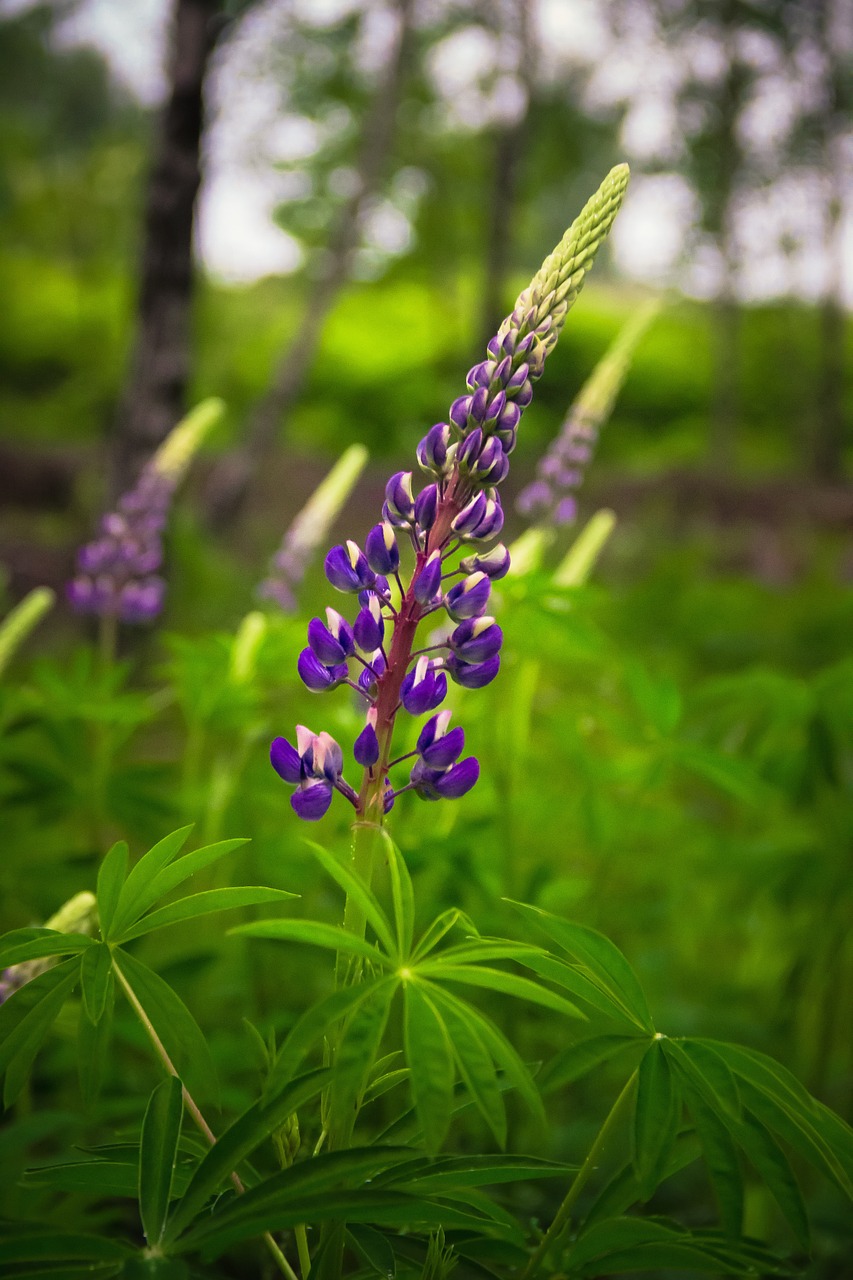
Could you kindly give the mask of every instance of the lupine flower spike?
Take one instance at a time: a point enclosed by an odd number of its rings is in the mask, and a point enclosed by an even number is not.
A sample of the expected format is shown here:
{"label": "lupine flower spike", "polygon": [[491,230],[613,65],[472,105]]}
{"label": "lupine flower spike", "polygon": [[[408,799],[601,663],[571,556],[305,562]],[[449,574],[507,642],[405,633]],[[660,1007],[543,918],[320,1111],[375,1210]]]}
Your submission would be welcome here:
{"label": "lupine flower spike", "polygon": [[330,528],[350,495],[367,461],[368,453],[362,445],[354,445],[347,449],[291,523],[271,564],[269,575],[260,585],[258,593],[261,598],[274,600],[285,612],[294,613],[297,607],[296,595],[309,561],[326,537]]}
{"label": "lupine flower spike", "polygon": [[592,455],[602,425],[607,421],[629,370],[636,347],[660,309],[659,301],[652,300],[640,309],[622,329],[595,368],[571,406],[558,435],[538,465],[535,480],[521,491],[516,502],[517,510],[537,525],[559,527],[574,522],[576,515],[575,492],[582,482],[584,470]]}
{"label": "lupine flower spike", "polygon": [[[395,473],[387,483],[381,521],[368,533],[364,551],[352,540],[329,551],[325,564],[326,577],[337,590],[357,597],[360,610],[351,624],[333,608],[309,624],[307,645],[296,664],[307,687],[320,693],[346,683],[357,691],[365,707],[366,721],[354,744],[354,758],[363,771],[358,790],[344,782],[342,749],[330,737],[298,727],[296,747],[282,737],[272,743],[271,762],[283,780],[296,788],[291,802],[299,816],[313,821],[326,813],[335,789],[352,802],[360,821],[380,824],[397,795],[410,789],[426,800],[461,797],[476,784],[480,767],[475,757],[463,758],[464,730],[449,727],[450,712],[439,710],[448,690],[448,678],[467,688],[480,688],[493,681],[500,667],[501,629],[487,611],[492,582],[509,572],[509,556],[503,544],[487,545],[500,534],[504,521],[498,487],[506,477],[521,418],[572,305],[621,204],[629,177],[627,165],[615,167],[524,291],[488,346],[485,359],[469,370],[465,393],[452,403],[447,420],[432,427],[417,446],[417,459],[429,482],[416,494],[411,471]],[[413,716],[431,715],[420,731],[415,751],[393,760],[392,743],[396,717],[401,710]],[[453,624],[445,640],[417,650],[416,637],[421,621],[443,610]],[[400,540],[410,542],[416,563],[407,582],[401,575]],[[401,785],[389,776],[405,762],[410,776]],[[452,568],[459,549],[468,550]]]}
{"label": "lupine flower spike", "polygon": [[221,401],[211,398],[200,404],[175,427],[146,466],[134,487],[120,498],[116,510],[102,517],[99,537],[80,548],[77,558],[77,575],[67,586],[68,599],[75,610],[130,623],[143,623],[153,620],[162,610],[166,584],[158,572],[163,560],[162,535],[172,497],[192,458],[211,429],[221,417],[224,407]]}

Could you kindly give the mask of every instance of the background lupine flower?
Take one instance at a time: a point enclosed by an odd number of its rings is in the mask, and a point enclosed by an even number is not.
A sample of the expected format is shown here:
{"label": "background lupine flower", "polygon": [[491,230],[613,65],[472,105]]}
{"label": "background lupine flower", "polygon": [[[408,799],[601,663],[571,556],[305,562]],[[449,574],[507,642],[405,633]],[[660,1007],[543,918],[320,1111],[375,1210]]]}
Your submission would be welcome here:
{"label": "background lupine flower", "polygon": [[77,574],[67,587],[67,597],[76,610],[131,623],[149,622],[161,612],[165,593],[165,581],[158,573],[163,559],[162,533],[165,526],[172,497],[192,458],[206,436],[222,415],[224,407],[221,401],[211,398],[199,405],[176,426],[146,466],[134,487],[120,498],[116,509],[102,518],[98,537],[81,548],[77,557]]}
{"label": "background lupine flower", "polygon": [[[93,934],[98,925],[97,902],[93,893],[83,890],[63,904],[56,913],[47,920],[44,927],[59,933],[79,933],[89,936]],[[0,972],[0,1004],[2,1004],[24,985],[58,962],[58,957],[25,961],[8,967]]]}
{"label": "background lupine flower", "polygon": [[293,520],[271,562],[269,574],[258,587],[258,595],[262,598],[273,600],[286,612],[291,613],[297,610],[297,593],[309,563],[345,504],[358,480],[368,459],[368,451],[362,445],[352,445],[340,458]]}
{"label": "background lupine flower", "polygon": [[[629,171],[624,165],[613,170],[522,294],[487,348],[487,357],[468,372],[466,393],[452,402],[447,421],[433,426],[418,445],[416,458],[431,480],[416,494],[411,472],[398,472],[387,482],[381,520],[368,535],[364,551],[352,540],[329,551],[325,563],[326,578],[339,592],[357,596],[361,609],[352,625],[334,609],[308,623],[308,647],[301,652],[296,668],[309,689],[320,693],[346,682],[365,703],[366,721],[356,740],[353,756],[364,772],[358,792],[342,780],[342,753],[336,743],[316,748],[328,735],[315,736],[300,726],[296,748],[281,737],[272,744],[271,761],[282,779],[298,788],[291,801],[299,815],[312,821],[327,812],[335,788],[352,801],[360,820],[380,824],[397,794],[412,789],[425,800],[460,798],[476,783],[480,768],[475,757],[458,760],[464,745],[463,729],[447,730],[449,713],[437,712],[420,731],[415,751],[392,760],[391,747],[398,711],[417,717],[438,710],[446,696],[449,678],[466,688],[480,688],[493,681],[500,668],[501,629],[487,611],[491,582],[507,573],[510,559],[504,546],[484,547],[502,531],[503,515],[498,487],[506,477],[520,419],[575,298],[622,201]],[[414,643],[421,620],[444,609],[453,623],[444,638],[418,651]],[[415,564],[406,582],[401,575],[400,542],[410,544]],[[403,785],[389,783],[389,772],[416,756]],[[475,550],[452,569],[452,558],[466,543]],[[350,674],[350,662],[363,668],[354,681]]]}
{"label": "background lupine flower", "polygon": [[521,491],[516,501],[517,510],[536,524],[560,526],[572,523],[576,517],[576,503],[574,493],[581,483],[602,426],[608,419],[629,370],[636,347],[660,309],[659,301],[653,300],[641,308],[619,333],[586,382],[571,406],[558,435],[538,465],[535,480]]}

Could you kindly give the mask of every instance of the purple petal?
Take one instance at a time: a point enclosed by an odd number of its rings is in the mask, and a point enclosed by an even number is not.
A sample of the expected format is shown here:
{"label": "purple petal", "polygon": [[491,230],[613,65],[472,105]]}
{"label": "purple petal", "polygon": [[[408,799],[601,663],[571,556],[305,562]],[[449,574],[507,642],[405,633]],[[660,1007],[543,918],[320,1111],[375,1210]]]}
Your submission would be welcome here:
{"label": "purple petal", "polygon": [[307,821],[316,821],[322,818],[330,807],[332,796],[332,787],[327,781],[311,780],[301,784],[291,797],[291,805],[300,818]]}
{"label": "purple petal", "polygon": [[298,751],[284,737],[276,737],[270,747],[270,761],[274,769],[284,781],[292,785],[298,784],[301,779],[301,759]]}
{"label": "purple petal", "polygon": [[476,783],[479,777],[480,767],[476,757],[468,757],[448,770],[434,784],[435,789],[441,797],[451,799],[459,798],[468,792]]}

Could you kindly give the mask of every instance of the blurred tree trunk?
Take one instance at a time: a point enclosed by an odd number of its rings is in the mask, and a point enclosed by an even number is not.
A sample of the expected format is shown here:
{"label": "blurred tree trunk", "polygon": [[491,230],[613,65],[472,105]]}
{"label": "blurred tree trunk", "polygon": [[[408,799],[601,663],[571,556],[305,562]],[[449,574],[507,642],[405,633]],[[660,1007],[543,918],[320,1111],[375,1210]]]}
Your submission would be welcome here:
{"label": "blurred tree trunk", "polygon": [[206,492],[207,519],[212,529],[222,529],[237,519],[243,512],[254,476],[274,446],[280,428],[296,404],[312,366],[327,317],[351,274],[353,252],[358,245],[362,220],[372,198],[377,194],[384,179],[393,142],[402,88],[412,48],[413,0],[395,0],[397,28],[393,47],[364,125],[354,193],[344,204],[332,230],[321,273],[314,282],[294,336],[275,369],[268,390],[250,414],[243,443],[227,455],[211,473]]}
{"label": "blurred tree trunk", "polygon": [[511,252],[515,213],[518,200],[521,166],[529,131],[529,113],[536,73],[536,50],[532,31],[530,8],[526,3],[510,10],[515,26],[513,35],[517,50],[516,79],[524,94],[524,103],[516,119],[498,133],[495,144],[492,190],[488,208],[488,224],[485,241],[485,266],[480,324],[480,347],[485,347],[505,314],[505,286]]}
{"label": "blurred tree trunk", "polygon": [[825,282],[820,312],[820,350],[812,465],[816,478],[830,482],[843,480],[844,475],[845,416],[844,393],[845,352],[844,347],[846,317],[842,293],[845,266],[843,236],[845,155],[839,142],[846,133],[853,97],[848,60],[849,51],[834,36],[835,7],[828,1],[815,7],[814,15],[817,39],[825,69],[825,100],[819,116],[819,146],[824,178],[829,187],[825,245]]}
{"label": "blurred tree trunk", "polygon": [[169,94],[161,117],[146,197],[136,329],[129,370],[113,439],[112,486],[118,493],[134,482],[143,463],[183,414],[190,367],[190,313],[193,283],[192,238],[196,200],[201,178],[200,155],[204,118],[204,86],[211,53],[223,28],[221,0],[174,0]]}

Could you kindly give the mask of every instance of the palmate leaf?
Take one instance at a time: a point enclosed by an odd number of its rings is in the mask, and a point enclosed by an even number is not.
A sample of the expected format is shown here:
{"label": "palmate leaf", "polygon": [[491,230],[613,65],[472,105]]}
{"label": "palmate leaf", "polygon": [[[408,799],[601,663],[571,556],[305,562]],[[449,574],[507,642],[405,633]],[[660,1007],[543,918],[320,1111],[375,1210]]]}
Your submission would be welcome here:
{"label": "palmate leaf", "polygon": [[470,936],[478,937],[478,930],[466,913],[457,908],[451,908],[444,911],[430,924],[412,953],[411,962],[419,962],[434,949],[437,944],[452,929],[458,925],[462,926]]}
{"label": "palmate leaf", "polygon": [[653,1034],[655,1030],[642,987],[625,957],[609,939],[587,927],[568,922],[539,908],[510,900],[511,904],[531,919],[562,949],[585,968],[603,990],[612,996],[641,1028]]}
{"label": "palmate leaf", "polygon": [[610,1018],[618,1021],[636,1033],[641,1031],[645,1040],[649,1033],[628,1010],[624,1001],[618,994],[602,988],[598,979],[589,972],[564,960],[545,953],[540,954],[531,950],[523,956],[518,957],[520,964],[568,991]]}
{"label": "palmate leaf", "polygon": [[114,968],[127,981],[174,1063],[210,1093],[216,1094],[218,1089],[216,1068],[205,1037],[191,1013],[172,987],[151,969],[129,953],[116,950],[113,957]]}
{"label": "palmate leaf", "polygon": [[394,1252],[386,1236],[382,1233],[363,1224],[353,1224],[347,1231],[347,1237],[349,1242],[374,1274],[380,1276],[385,1280],[396,1280],[396,1261]]}
{"label": "palmate leaf", "polygon": [[123,1273],[127,1274],[126,1267],[132,1265],[132,1261],[126,1264],[115,1262],[94,1262],[63,1266],[48,1265],[44,1267],[33,1267],[29,1264],[21,1264],[21,1270],[13,1267],[3,1272],[4,1280],[108,1280]]}
{"label": "palmate leaf", "polygon": [[395,956],[394,933],[377,897],[351,867],[341,862],[320,845],[312,841],[306,841],[306,845],[323,868],[358,906],[388,955]]}
{"label": "palmate leaf", "polygon": [[449,1126],[453,1100],[453,1060],[451,1042],[446,1026],[436,1006],[420,982],[409,980],[405,986],[404,1040],[413,1098],[427,1150],[433,1152],[439,1149]]}
{"label": "palmate leaf", "polygon": [[565,1177],[577,1171],[577,1167],[530,1156],[509,1154],[495,1155],[458,1155],[430,1158],[418,1158],[393,1168],[375,1178],[374,1185],[438,1192],[532,1180],[539,1178]]}
{"label": "palmate leaf", "polygon": [[410,955],[412,947],[415,914],[413,885],[404,859],[397,846],[384,831],[383,836],[387,850],[389,871],[394,909],[394,918],[398,955],[402,957]]}
{"label": "palmate leaf", "polygon": [[453,1003],[440,1003],[441,1012],[450,1037],[453,1056],[458,1072],[476,1107],[485,1121],[501,1149],[505,1148],[507,1132],[506,1110],[493,1059],[476,1028],[462,1015]]}
{"label": "palmate leaf", "polygon": [[769,1131],[758,1118],[745,1111],[740,1120],[728,1122],[741,1146],[778,1204],[786,1221],[804,1249],[809,1250],[810,1236],[808,1219],[802,1195],[794,1173],[784,1153]]}
{"label": "palmate leaf", "polygon": [[164,1232],[172,1188],[174,1169],[177,1157],[183,1107],[182,1088],[180,1080],[170,1075],[156,1087],[151,1096],[143,1121],[140,1143],[139,1162],[139,1209],[144,1233],[149,1247],[160,1244]]}
{"label": "palmate leaf", "polygon": [[88,949],[81,958],[80,969],[81,992],[86,1015],[93,1024],[97,1024],[103,1015],[113,979],[112,970],[112,956],[109,947],[103,943],[98,943],[93,947]]}
{"label": "palmate leaf", "polygon": [[433,960],[422,962],[417,971],[443,983],[447,981],[476,986],[520,998],[570,1017],[586,1020],[586,1015],[573,1004],[551,990],[520,976],[481,965],[471,965],[446,963],[440,956]]}
{"label": "palmate leaf", "polygon": [[123,885],[126,879],[129,856],[128,844],[124,841],[120,841],[114,844],[102,861],[97,878],[97,892],[98,914],[102,938],[108,938]]}
{"label": "palmate leaf", "polygon": [[[597,1196],[584,1216],[584,1230],[589,1229],[594,1223],[617,1217],[641,1202],[642,1196],[632,1160],[628,1160],[614,1175]],[[661,1184],[701,1157],[701,1145],[694,1132],[686,1131],[678,1135],[660,1179]]]}
{"label": "palmate leaf", "polygon": [[545,1115],[540,1095],[530,1072],[510,1042],[488,1017],[451,993],[434,984],[430,993],[434,1001],[440,1008],[453,1010],[475,1030],[511,1086],[516,1088],[536,1118],[544,1128],[545,1124]]}
{"label": "palmate leaf", "polygon": [[[239,1241],[257,1236],[264,1231],[283,1231],[305,1222],[319,1223],[338,1220],[382,1226],[398,1226],[409,1232],[437,1228],[481,1234],[489,1232],[501,1238],[509,1233],[506,1225],[469,1207],[461,1208],[443,1201],[435,1201],[398,1191],[356,1188],[328,1191],[284,1198],[278,1186],[272,1187],[269,1202],[257,1203],[255,1193],[278,1181],[284,1175],[276,1175],[265,1184],[230,1202],[227,1208],[200,1224],[178,1244],[181,1251],[200,1251],[204,1259],[214,1258]],[[301,1170],[309,1166],[306,1162],[294,1167]]]}
{"label": "palmate leaf", "polygon": [[96,1024],[92,1022],[82,1001],[81,1004],[77,1040],[77,1064],[81,1093],[84,1101],[89,1105],[96,1101],[100,1093],[109,1058],[112,1033],[115,996],[115,981],[111,971],[108,980],[103,1012]]}
{"label": "palmate leaf", "polygon": [[660,1269],[695,1270],[716,1274],[734,1274],[791,1275],[790,1269],[781,1259],[749,1241],[729,1242],[712,1232],[692,1232],[673,1223],[653,1219],[615,1218],[599,1222],[581,1234],[569,1251],[565,1267],[572,1276],[585,1277]]}
{"label": "palmate leaf", "polygon": [[72,957],[30,981],[0,1007],[0,1073],[5,1073],[3,1093],[3,1105],[6,1109],[14,1102],[26,1082],[32,1064],[44,1039],[66,1000],[79,980],[79,959]]}
{"label": "palmate leaf", "polygon": [[[62,1164],[45,1166],[27,1170],[22,1179],[23,1184],[29,1186],[47,1187],[52,1190],[108,1198],[119,1197],[137,1200],[140,1190],[139,1161],[94,1159],[86,1161],[73,1161]],[[173,1196],[181,1194],[188,1184],[190,1174],[188,1170],[177,1167],[174,1172],[172,1187]]]}
{"label": "palmate leaf", "polygon": [[86,935],[75,933],[61,933],[51,929],[37,928],[26,928],[12,931],[4,935],[0,941],[0,968],[5,968],[21,963],[54,956],[76,954],[97,945],[96,940]]}
{"label": "palmate leaf", "polygon": [[334,1052],[332,1081],[329,1089],[332,1111],[338,1115],[353,1114],[361,1097],[381,1043],[388,1017],[390,1005],[396,989],[394,980],[377,983],[366,1000],[362,1001],[347,1020]]}
{"label": "palmate leaf", "polygon": [[198,872],[247,842],[244,838],[225,840],[188,853],[174,861],[188,837],[191,826],[174,832],[156,845],[140,859],[128,876],[120,892],[108,940],[115,941],[124,937],[127,930],[161,898]]}
{"label": "palmate leaf", "polygon": [[223,910],[230,910],[242,907],[292,899],[299,896],[290,892],[273,888],[249,886],[238,886],[204,891],[180,899],[146,915],[133,926],[122,932],[120,942],[126,942],[163,927]]}
{"label": "palmate leaf", "polygon": [[743,1227],[744,1195],[743,1180],[735,1143],[726,1125],[720,1120],[718,1112],[708,1105],[704,1097],[687,1080],[685,1098],[702,1150],[712,1187],[720,1208],[721,1221],[728,1234],[734,1237],[739,1236]]}
{"label": "palmate leaf", "polygon": [[654,1040],[640,1062],[635,1093],[633,1134],[634,1142],[633,1162],[642,1198],[648,1200],[663,1177],[678,1131],[681,1108],[680,1090],[660,1041]]}
{"label": "palmate leaf", "polygon": [[5,1276],[5,1267],[14,1263],[56,1262],[65,1263],[76,1260],[98,1262],[122,1261],[134,1257],[134,1250],[116,1240],[94,1235],[61,1231],[52,1232],[42,1226],[27,1228],[13,1227],[9,1230],[0,1230],[0,1268]]}
{"label": "palmate leaf", "polygon": [[387,967],[391,962],[375,946],[364,939],[340,927],[312,920],[271,919],[258,921],[235,927],[228,932],[236,936],[244,936],[275,940],[300,942],[365,958],[379,965]]}
{"label": "palmate leaf", "polygon": [[299,1107],[322,1091],[329,1083],[330,1071],[316,1070],[305,1074],[292,1082],[273,1098],[257,1102],[245,1112],[218,1138],[216,1143],[205,1155],[196,1169],[186,1191],[174,1209],[163,1236],[164,1243],[174,1242],[191,1224],[196,1216],[205,1206],[210,1197],[217,1193],[229,1175]]}
{"label": "palmate leaf", "polygon": [[645,1047],[647,1040],[620,1035],[605,1035],[588,1038],[559,1052],[550,1062],[546,1063],[538,1077],[539,1089],[546,1094],[581,1078],[630,1049],[636,1052]]}
{"label": "palmate leaf", "polygon": [[312,1046],[342,1018],[352,1013],[361,1003],[374,995],[381,982],[396,988],[397,977],[370,978],[354,986],[345,987],[332,993],[303,1013],[291,1029],[279,1050],[265,1086],[265,1097],[272,1097],[293,1078]]}
{"label": "palmate leaf", "polygon": [[738,1090],[753,1112],[834,1182],[848,1198],[853,1198],[853,1132],[843,1121],[817,1102],[786,1069],[765,1055],[737,1046],[715,1041],[702,1041],[702,1045],[709,1045],[726,1063],[737,1078]]}

